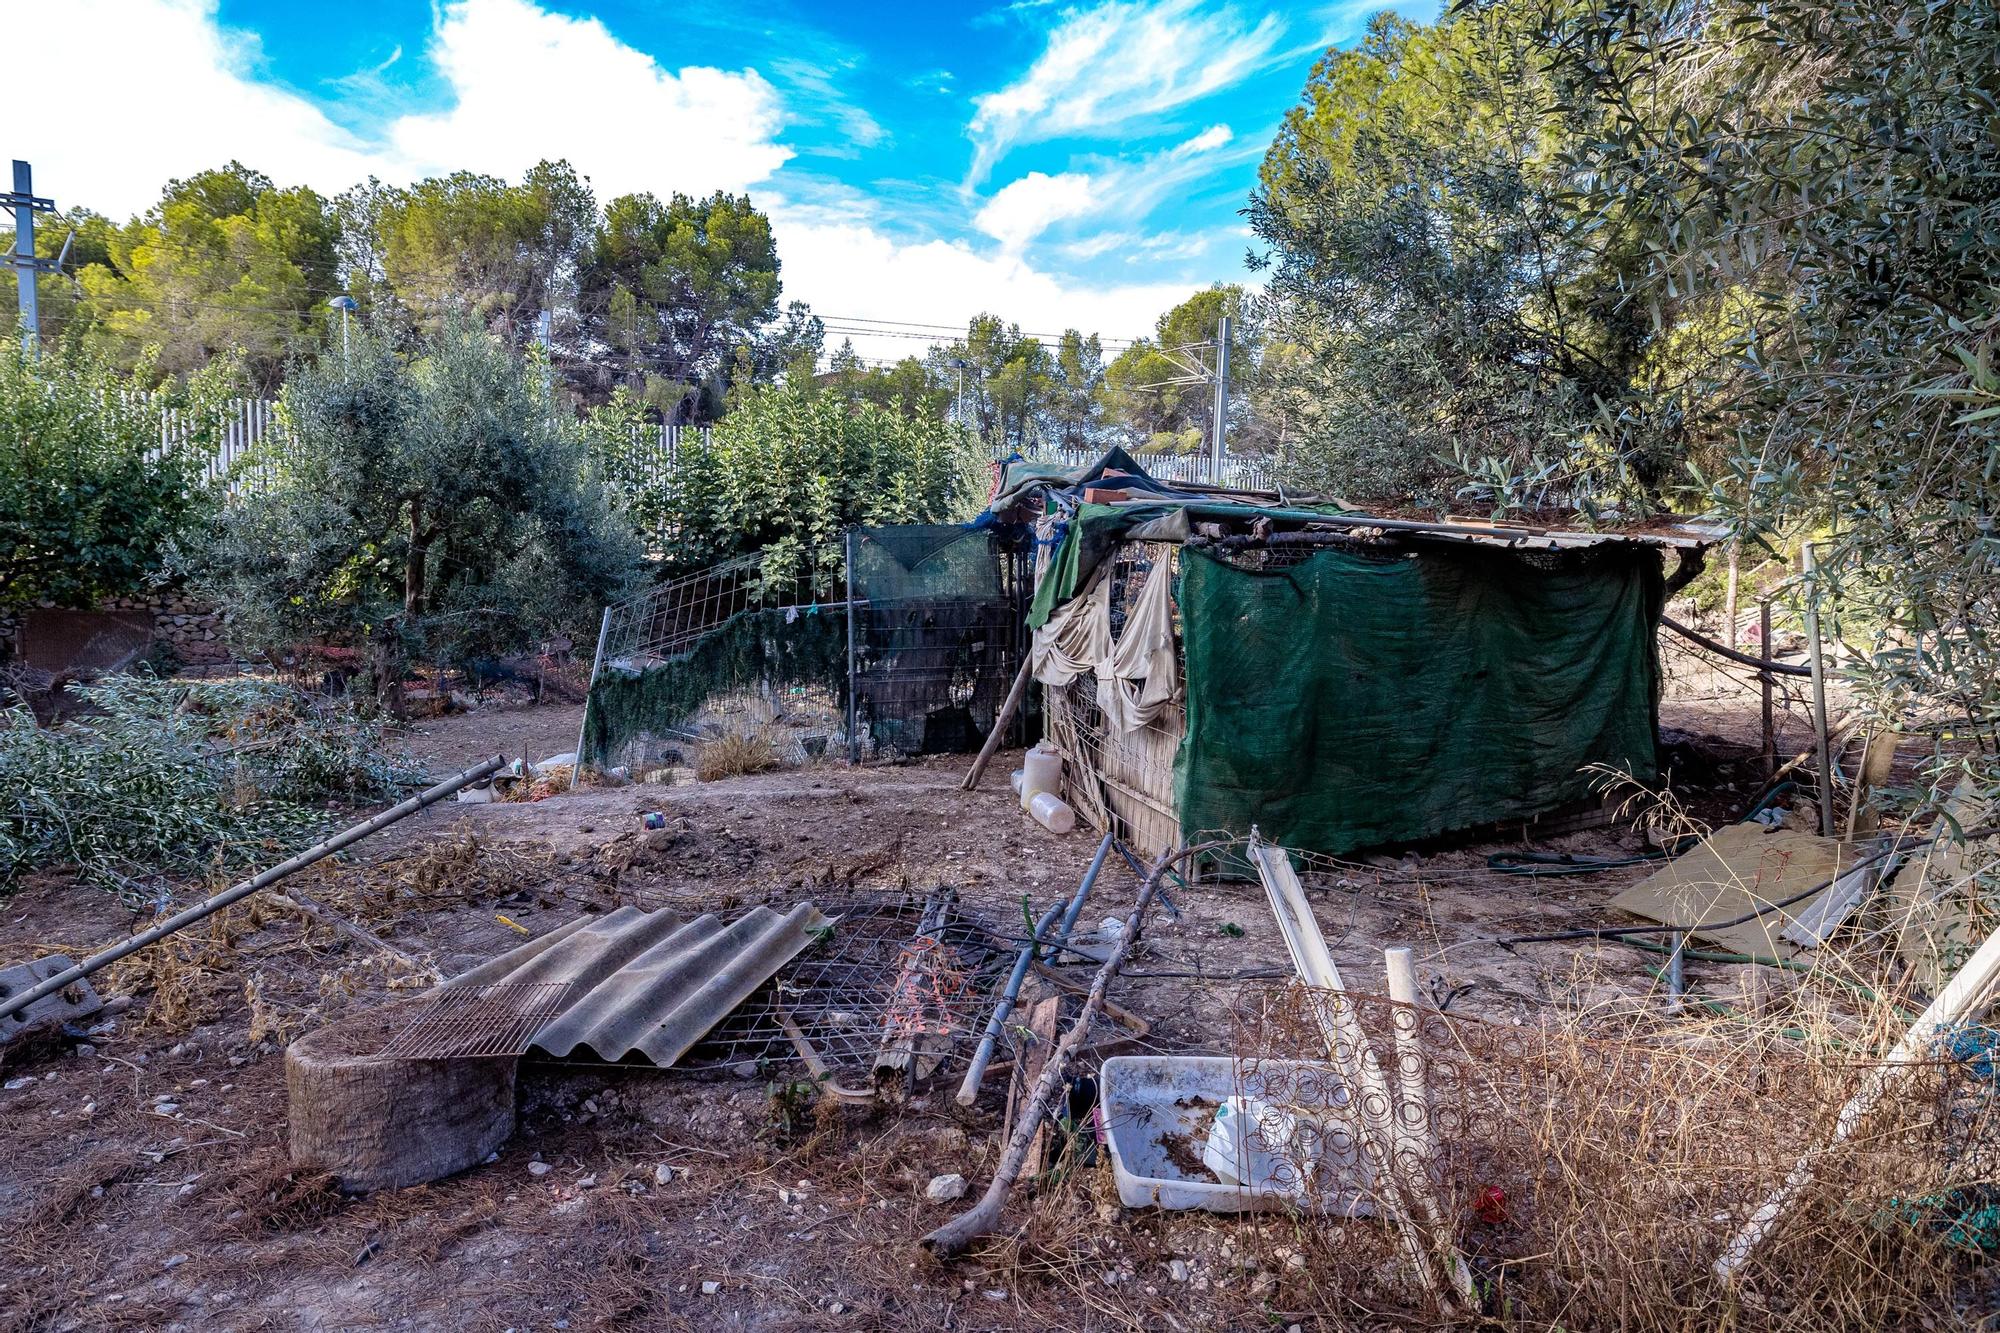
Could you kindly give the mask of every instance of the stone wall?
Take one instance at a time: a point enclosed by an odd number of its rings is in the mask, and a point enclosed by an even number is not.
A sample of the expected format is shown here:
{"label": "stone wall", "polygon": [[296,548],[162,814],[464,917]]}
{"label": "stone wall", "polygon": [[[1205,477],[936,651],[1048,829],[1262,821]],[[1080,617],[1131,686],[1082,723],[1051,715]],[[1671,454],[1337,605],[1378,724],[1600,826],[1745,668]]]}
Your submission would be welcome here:
{"label": "stone wall", "polygon": [[[192,667],[216,666],[233,660],[224,636],[225,614],[215,607],[173,590],[148,595],[108,599],[95,608],[95,612],[151,616],[155,641],[166,648],[177,663]],[[21,655],[22,618],[34,618],[35,610],[17,614],[0,614],[0,660],[10,660]],[[57,664],[44,661],[37,664],[55,670]],[[36,651],[32,642],[26,646],[32,654]],[[37,608],[52,611],[53,607]]]}

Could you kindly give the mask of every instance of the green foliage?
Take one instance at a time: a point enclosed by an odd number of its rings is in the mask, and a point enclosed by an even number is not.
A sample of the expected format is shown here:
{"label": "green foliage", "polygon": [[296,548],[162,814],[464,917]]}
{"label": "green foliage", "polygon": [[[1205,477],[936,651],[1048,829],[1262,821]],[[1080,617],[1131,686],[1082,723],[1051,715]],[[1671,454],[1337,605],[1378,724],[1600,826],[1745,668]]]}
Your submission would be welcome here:
{"label": "green foliage", "polygon": [[1667,324],[1692,302],[1738,310],[1729,358],[1701,366],[1700,426],[1724,442],[1715,457],[1689,471],[1695,501],[1724,515],[1749,544],[1819,540],[1821,586],[1837,631],[1862,652],[1856,678],[1876,716],[1889,724],[1930,727],[1939,737],[1939,778],[1968,738],[1991,753],[2000,740],[2000,596],[1994,514],[2000,511],[2000,382],[1992,370],[2000,313],[2000,155],[1993,150],[1994,107],[2000,103],[2000,13],[1989,3],[1666,4],[1623,1],[1556,11],[1544,37],[1558,73],[1602,121],[1598,143],[1572,145],[1566,157],[1586,227],[1616,219],[1644,240],[1644,280],[1634,303]]}
{"label": "green foliage", "polygon": [[596,205],[588,186],[566,162],[539,162],[518,185],[469,171],[423,180],[406,189],[384,188],[373,182],[354,191],[341,204],[349,223],[350,264],[362,275],[379,274],[379,282],[357,284],[364,307],[392,320],[398,327],[436,334],[454,317],[469,317],[521,344],[533,334],[539,310],[566,308],[574,300],[573,275],[590,248],[596,225]]}
{"label": "green foliage", "polygon": [[612,668],[592,683],[582,755],[586,764],[622,763],[626,746],[643,737],[658,737],[685,726],[709,700],[724,691],[807,686],[844,696],[847,685],[846,617],[837,613],[791,614],[784,610],[748,610],[702,637],[685,655],[635,673]]}
{"label": "green foliage", "polygon": [[869,367],[862,362],[849,339],[830,356],[827,372],[818,381],[823,389],[851,407],[864,403],[938,421],[945,421],[952,410],[955,381],[935,356],[927,361],[910,355],[889,366]]}
{"label": "green foliage", "polygon": [[389,752],[379,725],[360,718],[347,704],[318,700],[271,681],[248,678],[181,684],[128,675],[109,678],[77,691],[93,712],[56,729],[44,729],[22,708],[0,714],[0,884],[38,867],[73,866],[94,882],[133,897],[152,896],[137,879],[162,874],[196,874],[282,858],[328,826],[327,799],[361,803],[386,799],[421,776],[407,758]]}
{"label": "green foliage", "polygon": [[780,291],[778,256],[768,220],[746,197],[719,192],[703,200],[675,194],[665,204],[650,194],[623,195],[607,205],[583,282],[583,305],[591,331],[624,358],[621,379],[640,386],[659,380],[648,396],[674,421],[718,415],[740,353],[753,363],[760,328],[776,318]]}
{"label": "green foliage", "polygon": [[[715,428],[709,441],[684,436],[679,460],[634,507],[635,515],[661,536],[669,571],[700,569],[736,555],[762,552],[773,578],[813,573],[832,577],[841,567],[840,535],[850,526],[944,521],[972,511],[985,496],[984,462],[963,431],[941,422],[864,402],[850,405],[835,395],[789,385],[756,388],[741,396],[734,411]],[[613,438],[622,426],[601,416],[594,419],[593,438]],[[631,412],[630,398],[608,410]]]}
{"label": "green foliage", "polygon": [[[1212,433],[1214,385],[1193,372],[1215,368],[1214,346],[1221,317],[1231,317],[1231,380],[1238,388],[1254,376],[1262,341],[1245,301],[1242,287],[1216,284],[1187,298],[1158,317],[1154,338],[1141,339],[1120,353],[1105,371],[1103,395],[1106,414],[1117,423],[1125,445],[1178,452],[1202,449]],[[1248,414],[1248,401],[1239,391],[1231,396],[1230,439],[1239,447],[1244,443],[1239,432]]]}
{"label": "green foliage", "polygon": [[1616,209],[1579,226],[1565,150],[1592,142],[1599,117],[1568,103],[1543,69],[1538,0],[1507,1],[1452,12],[1433,26],[1381,14],[1358,48],[1327,54],[1268,152],[1251,210],[1252,226],[1271,248],[1266,299],[1271,351],[1258,398],[1289,469],[1305,483],[1352,496],[1409,496],[1440,502],[1470,473],[1472,493],[1490,496],[1505,486],[1550,498],[1595,494],[1642,501],[1675,455],[1674,418],[1649,355],[1652,328],[1628,297],[1644,251]]}
{"label": "green foliage", "polygon": [[[29,358],[15,342],[0,344],[0,610],[47,601],[78,608],[140,589],[158,572],[163,550],[206,510],[210,496],[200,484],[201,470],[214,445],[218,421],[212,409],[226,383],[226,367],[219,365],[178,390],[149,398],[140,388],[148,376],[130,377],[73,340]],[[180,408],[194,427],[189,435],[161,446],[159,412],[168,405]]]}
{"label": "green foliage", "polygon": [[454,663],[521,650],[554,631],[586,636],[599,606],[621,593],[636,573],[638,551],[627,520],[606,497],[583,436],[550,402],[542,373],[497,339],[455,320],[405,358],[374,331],[357,336],[349,365],[326,360],[296,368],[284,391],[282,445],[261,461],[270,477],[225,510],[195,565],[210,594],[232,609],[232,632],[254,645],[273,649],[315,637],[371,640],[382,654],[385,687],[406,653]]}
{"label": "green foliage", "polygon": [[322,292],[336,289],[338,227],[324,200],[308,188],[281,189],[260,173],[235,163],[169,183],[158,205],[119,229],[87,217],[80,232],[92,243],[71,255],[91,340],[127,368],[145,365],[159,376],[182,377],[197,373],[217,359],[239,356],[249,379],[263,390],[275,385],[286,361],[316,341]]}

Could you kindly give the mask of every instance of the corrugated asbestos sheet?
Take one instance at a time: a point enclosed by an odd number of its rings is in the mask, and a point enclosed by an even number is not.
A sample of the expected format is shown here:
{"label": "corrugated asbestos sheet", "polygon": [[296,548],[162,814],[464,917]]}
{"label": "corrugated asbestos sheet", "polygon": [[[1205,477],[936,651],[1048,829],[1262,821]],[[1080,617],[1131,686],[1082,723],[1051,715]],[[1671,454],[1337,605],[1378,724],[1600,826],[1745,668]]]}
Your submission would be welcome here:
{"label": "corrugated asbestos sheet", "polygon": [[556,1016],[536,1031],[531,1047],[564,1058],[582,1049],[612,1062],[640,1055],[660,1067],[670,1067],[736,1007],[808,945],[828,920],[809,902],[782,914],[759,905],[730,923],[711,913],[689,919],[668,909],[649,912],[627,906],[601,917],[583,917],[444,984],[443,992],[554,985],[567,987]]}

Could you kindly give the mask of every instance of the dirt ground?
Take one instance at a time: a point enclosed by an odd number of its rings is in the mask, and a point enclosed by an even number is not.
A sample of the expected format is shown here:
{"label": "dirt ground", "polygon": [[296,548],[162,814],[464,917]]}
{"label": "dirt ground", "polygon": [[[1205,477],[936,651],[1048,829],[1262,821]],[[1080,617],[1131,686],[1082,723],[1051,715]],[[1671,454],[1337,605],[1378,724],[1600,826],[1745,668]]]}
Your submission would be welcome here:
{"label": "dirt ground", "polygon": [[[1383,1326],[1367,1294],[1316,1292],[1282,1246],[1287,1223],[1118,1209],[1104,1168],[1082,1170],[1020,1198],[1005,1235],[948,1265],[924,1257],[915,1240],[965,1205],[926,1199],[932,1176],[956,1171],[980,1190],[998,1158],[1005,1077],[968,1113],[950,1098],[955,1072],[899,1109],[789,1112],[778,1075],[739,1066],[667,1071],[546,1062],[524,1066],[518,1131],[488,1163],[427,1186],[349,1198],[287,1162],[284,1041],[393,995],[411,980],[347,939],[272,907],[238,910],[222,924],[100,977],[106,994],[131,994],[134,1004],[76,1040],[9,1052],[0,1082],[0,1328],[581,1329],[620,1326],[701,1329],[1345,1328]],[[948,885],[1000,935],[1074,890],[1096,844],[1086,829],[1058,838],[1022,816],[1005,784],[1012,754],[972,794],[959,791],[965,757],[855,770],[833,763],[693,786],[586,788],[535,802],[440,806],[371,840],[356,860],[314,868],[292,885],[451,975],[583,914],[623,903],[715,909]],[[1625,947],[1491,946],[1496,935],[1596,924],[1606,901],[1645,868],[1550,881],[1493,875],[1480,844],[1379,858],[1314,880],[1313,904],[1350,986],[1380,991],[1384,946],[1411,944],[1434,1003],[1503,1022],[1529,1022],[1552,1006],[1657,1007],[1644,957]],[[1151,1022],[1144,1049],[1227,1052],[1242,990],[1289,974],[1283,943],[1255,884],[1203,884],[1173,894],[1179,920],[1156,914],[1114,998]],[[45,879],[0,900],[0,960],[97,948],[144,922],[100,893]],[[453,715],[414,728],[411,747],[435,772],[451,771],[495,750],[536,758],[574,746],[575,707]],[[1722,682],[1664,720],[1712,737],[1707,754],[1755,749],[1755,698]],[[1543,850],[1633,851],[1640,834],[1620,824],[1538,844]],[[1115,862],[1099,883],[1083,922],[1126,910],[1138,880]],[[670,846],[649,852],[635,833],[643,810],[667,816]],[[1748,794],[1712,774],[1701,799],[1722,813]],[[1727,989],[1733,968],[1693,964],[1694,984]]]}

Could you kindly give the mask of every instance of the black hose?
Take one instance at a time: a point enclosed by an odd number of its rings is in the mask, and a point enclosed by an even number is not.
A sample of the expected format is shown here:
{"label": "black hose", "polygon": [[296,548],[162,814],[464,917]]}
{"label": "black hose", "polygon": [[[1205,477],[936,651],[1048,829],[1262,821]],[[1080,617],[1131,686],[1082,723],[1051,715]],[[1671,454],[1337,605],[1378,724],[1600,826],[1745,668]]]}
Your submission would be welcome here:
{"label": "black hose", "polygon": [[1699,646],[1729,660],[1773,674],[1804,677],[1812,675],[1810,667],[1779,663],[1767,658],[1757,658],[1730,648],[1662,614],[1661,624]]}

